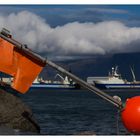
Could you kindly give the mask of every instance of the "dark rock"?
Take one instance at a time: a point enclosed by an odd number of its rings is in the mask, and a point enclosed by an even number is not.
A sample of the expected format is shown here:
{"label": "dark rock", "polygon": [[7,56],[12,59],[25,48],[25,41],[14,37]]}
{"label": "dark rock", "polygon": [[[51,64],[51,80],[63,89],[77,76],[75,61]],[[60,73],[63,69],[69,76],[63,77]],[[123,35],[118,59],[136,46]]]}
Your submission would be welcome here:
{"label": "dark rock", "polygon": [[33,132],[38,133],[40,132],[40,128],[37,123],[33,116],[32,112],[27,105],[24,104],[19,97],[15,96],[15,94],[12,94],[8,92],[0,87],[0,127],[3,126],[14,129],[19,130],[25,132]]}

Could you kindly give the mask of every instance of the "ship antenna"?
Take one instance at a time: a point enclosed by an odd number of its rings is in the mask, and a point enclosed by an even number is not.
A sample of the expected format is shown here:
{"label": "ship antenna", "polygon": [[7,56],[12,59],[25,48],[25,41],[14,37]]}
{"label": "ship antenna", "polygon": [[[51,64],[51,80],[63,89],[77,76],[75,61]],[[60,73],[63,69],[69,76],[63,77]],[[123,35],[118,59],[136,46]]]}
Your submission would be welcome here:
{"label": "ship antenna", "polygon": [[117,74],[118,68],[118,66],[115,67],[115,71]]}

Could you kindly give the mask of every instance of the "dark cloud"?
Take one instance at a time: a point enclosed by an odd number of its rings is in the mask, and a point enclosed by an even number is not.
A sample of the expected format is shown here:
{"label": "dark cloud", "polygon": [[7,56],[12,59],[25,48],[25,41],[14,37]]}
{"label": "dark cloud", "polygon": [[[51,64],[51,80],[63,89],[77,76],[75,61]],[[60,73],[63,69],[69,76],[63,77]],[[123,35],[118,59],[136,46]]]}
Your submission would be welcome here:
{"label": "dark cloud", "polygon": [[17,13],[26,10],[36,14],[40,16],[45,19],[48,24],[52,27],[56,27],[56,26],[60,25],[60,26],[70,22],[74,22],[77,21],[82,23],[87,22],[93,22],[95,23],[107,20],[116,20],[115,14],[116,15],[127,15],[129,12],[126,10],[111,8],[106,7],[108,6],[86,5],[85,6],[79,5],[73,5],[68,6],[64,5],[56,6],[57,5],[52,6],[42,5],[34,6],[36,5],[21,5],[17,6],[0,6],[0,8],[1,14],[2,14],[6,15],[15,12],[13,13]]}
{"label": "dark cloud", "polygon": [[96,12],[101,13],[105,14],[103,13],[110,14],[128,14],[129,12],[130,11],[119,9],[117,9],[113,8],[115,9],[111,8],[98,8],[100,7],[96,8],[97,7],[93,8],[87,8],[88,11]]}

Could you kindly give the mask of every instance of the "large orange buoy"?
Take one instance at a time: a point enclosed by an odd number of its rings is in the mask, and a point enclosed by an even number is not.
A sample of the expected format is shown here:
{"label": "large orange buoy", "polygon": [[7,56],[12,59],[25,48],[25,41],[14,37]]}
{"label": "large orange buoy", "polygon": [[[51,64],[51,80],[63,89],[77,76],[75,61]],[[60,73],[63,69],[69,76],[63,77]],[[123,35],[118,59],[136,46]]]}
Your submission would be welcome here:
{"label": "large orange buoy", "polygon": [[133,133],[134,134],[140,135],[140,96],[136,96],[134,97],[133,97],[129,99],[127,99],[125,106],[121,113],[121,115],[122,121],[124,125],[127,129],[128,131]]}

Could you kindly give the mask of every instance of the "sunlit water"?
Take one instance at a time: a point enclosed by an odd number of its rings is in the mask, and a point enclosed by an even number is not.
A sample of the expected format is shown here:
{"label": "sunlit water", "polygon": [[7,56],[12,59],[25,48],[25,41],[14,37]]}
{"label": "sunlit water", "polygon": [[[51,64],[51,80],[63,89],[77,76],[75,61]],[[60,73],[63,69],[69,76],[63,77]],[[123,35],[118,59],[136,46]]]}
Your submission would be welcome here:
{"label": "sunlit water", "polygon": [[[41,134],[50,135],[77,135],[81,134],[85,132],[89,132],[98,135],[125,135],[129,134],[123,126],[117,110],[116,107],[104,100],[99,97],[93,93],[90,92],[85,90],[40,90],[32,89],[34,90],[30,90],[27,94],[21,96],[22,100],[27,104],[29,105],[33,112],[35,117],[37,120],[41,128]],[[119,90],[121,91],[111,91],[109,94],[112,96],[117,95],[121,97],[124,102],[126,99],[131,97],[140,95],[140,90],[136,91],[130,90],[132,91],[123,91]]]}

